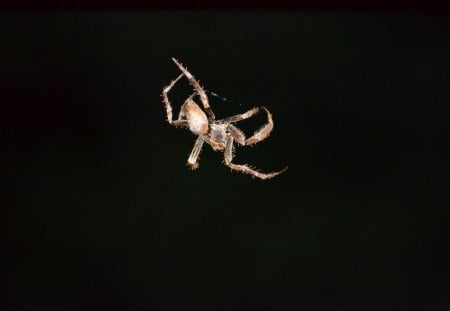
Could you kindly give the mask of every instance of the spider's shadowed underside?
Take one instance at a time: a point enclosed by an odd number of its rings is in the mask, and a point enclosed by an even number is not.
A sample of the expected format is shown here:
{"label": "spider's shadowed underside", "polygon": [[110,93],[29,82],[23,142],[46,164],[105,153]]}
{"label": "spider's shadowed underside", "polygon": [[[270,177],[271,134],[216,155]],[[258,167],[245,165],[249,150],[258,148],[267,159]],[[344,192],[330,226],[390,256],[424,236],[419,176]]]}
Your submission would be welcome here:
{"label": "spider's shadowed underside", "polygon": [[[224,155],[224,163],[233,170],[248,174],[261,179],[270,179],[286,171],[287,167],[280,171],[269,173],[263,173],[245,164],[232,164],[234,144],[235,142],[240,145],[253,145],[267,138],[270,134],[273,128],[273,122],[272,115],[267,108],[262,107],[266,113],[268,118],[268,123],[255,132],[251,137],[246,138],[243,132],[234,125],[234,123],[250,118],[257,113],[260,109],[257,107],[251,109],[246,112],[223,119],[217,121],[209,103],[208,98],[204,90],[199,83],[189,71],[179,62],[175,58],[171,58],[180,70],[181,74],[167,86],[163,90],[162,95],[167,115],[167,120],[171,125],[189,128],[192,133],[198,136],[187,162],[192,169],[198,168],[198,157],[205,142],[211,146],[213,150],[222,152]],[[187,98],[181,107],[177,120],[173,120],[172,109],[168,96],[168,94],[172,88],[184,75],[196,92]],[[199,96],[203,109],[192,99],[197,95]]]}

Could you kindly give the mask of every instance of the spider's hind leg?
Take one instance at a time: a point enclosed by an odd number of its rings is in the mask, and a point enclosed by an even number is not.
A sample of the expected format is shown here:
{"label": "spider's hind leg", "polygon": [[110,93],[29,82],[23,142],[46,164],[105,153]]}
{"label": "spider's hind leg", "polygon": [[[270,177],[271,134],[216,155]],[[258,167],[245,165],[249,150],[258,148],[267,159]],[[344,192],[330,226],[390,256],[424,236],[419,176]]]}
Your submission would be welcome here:
{"label": "spider's hind leg", "polygon": [[247,139],[246,140],[245,145],[250,145],[255,144],[267,138],[270,134],[272,130],[274,125],[273,122],[272,115],[268,109],[264,107],[263,108],[267,114],[268,119],[268,123],[255,132],[252,136]]}
{"label": "spider's hind leg", "polygon": [[226,148],[224,154],[225,164],[233,170],[239,171],[240,172],[246,174],[252,175],[252,177],[256,177],[261,179],[263,180],[272,178],[282,173],[287,170],[287,167],[282,170],[277,172],[267,173],[261,173],[245,164],[241,165],[232,163],[233,155],[233,142],[234,140],[232,136],[228,139],[226,146]]}
{"label": "spider's hind leg", "polygon": [[222,121],[225,123],[233,123],[248,119],[249,118],[251,117],[259,111],[259,107],[255,107],[243,113],[226,118]]}
{"label": "spider's hind leg", "polygon": [[228,127],[228,129],[231,135],[237,143],[241,145],[245,145],[246,138],[244,133],[234,125],[230,124]]}

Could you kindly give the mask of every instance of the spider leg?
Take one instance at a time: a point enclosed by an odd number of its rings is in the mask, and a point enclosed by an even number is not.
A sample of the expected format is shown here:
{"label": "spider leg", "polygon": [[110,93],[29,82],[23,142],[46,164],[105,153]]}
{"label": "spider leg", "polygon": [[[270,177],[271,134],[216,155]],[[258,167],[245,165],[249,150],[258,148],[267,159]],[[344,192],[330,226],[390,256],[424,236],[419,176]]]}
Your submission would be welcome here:
{"label": "spider leg", "polygon": [[232,123],[247,119],[251,117],[259,111],[259,107],[255,107],[241,114],[235,115],[224,119],[223,122],[226,123]]}
{"label": "spider leg", "polygon": [[[183,74],[180,74],[175,80],[171,81],[171,83],[163,89],[162,96],[166,111],[168,123],[175,126],[179,126],[188,127],[188,123],[187,120],[183,119],[184,117],[184,112],[183,108],[184,104],[182,106],[178,115],[178,119],[177,120],[173,120],[173,116],[172,107],[170,101],[168,97],[168,94],[172,88],[178,81],[178,80],[184,76]],[[196,95],[196,93],[194,93],[187,99],[191,99],[192,97]]]}
{"label": "spider leg", "polygon": [[199,95],[204,108],[207,113],[212,120],[214,120],[215,116],[209,104],[209,102],[206,94],[204,90],[201,86],[200,84],[190,72],[179,62],[174,58],[171,58],[174,62],[179,68],[184,75],[185,75],[189,82],[194,88]]}
{"label": "spider leg", "polygon": [[239,171],[240,172],[246,174],[252,175],[252,177],[256,177],[261,179],[263,180],[272,178],[282,173],[287,170],[287,167],[282,170],[277,172],[267,173],[261,173],[245,164],[241,165],[232,163],[233,155],[233,138],[231,135],[227,141],[227,142],[224,154],[225,164],[233,170]]}
{"label": "spider leg", "polygon": [[236,141],[237,143],[241,145],[245,145],[246,138],[244,133],[234,125],[230,124],[228,127],[228,129],[231,135]]}
{"label": "spider leg", "polygon": [[194,146],[188,159],[187,163],[190,167],[193,170],[198,168],[198,166],[199,166],[197,161],[203,145],[204,144],[204,140],[203,136],[199,136],[196,140]]}
{"label": "spider leg", "polygon": [[180,74],[175,80],[172,80],[170,84],[163,89],[162,94],[163,100],[165,107],[167,116],[167,120],[169,124],[173,124],[173,120],[172,107],[170,103],[170,101],[168,97],[168,94],[172,88],[178,81],[183,75],[184,74]]}
{"label": "spider leg", "polygon": [[267,138],[270,134],[273,128],[273,122],[272,115],[267,108],[263,107],[263,108],[266,112],[268,117],[268,123],[266,124],[254,133],[250,138],[246,139],[245,144],[246,145],[250,145],[255,144]]}
{"label": "spider leg", "polygon": [[[259,111],[259,107],[255,107],[241,114],[235,115],[222,120],[221,121],[225,123],[232,123],[247,119],[251,117]],[[232,124],[230,124],[228,128],[231,134],[238,144],[242,145],[246,145],[246,139],[245,135],[242,131]]]}

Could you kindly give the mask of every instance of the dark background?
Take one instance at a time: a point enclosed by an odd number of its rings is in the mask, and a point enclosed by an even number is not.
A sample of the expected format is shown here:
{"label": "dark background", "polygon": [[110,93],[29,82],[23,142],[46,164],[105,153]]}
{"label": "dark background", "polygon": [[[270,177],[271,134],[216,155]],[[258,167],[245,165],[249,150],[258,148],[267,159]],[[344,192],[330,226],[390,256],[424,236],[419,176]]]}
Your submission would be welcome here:
{"label": "dark background", "polygon": [[[444,14],[341,12],[138,12],[11,13],[0,15],[1,168],[5,183],[1,191],[1,310],[207,310],[228,309],[265,310],[448,310],[450,306],[449,210],[444,204],[444,179],[448,179],[448,159],[443,157],[448,118],[444,108],[450,101],[450,15]],[[267,172],[289,166],[288,172],[265,182],[232,172],[222,164],[222,156],[205,146],[198,170],[192,171],[184,164],[196,138],[187,131],[168,125],[160,96],[162,87],[179,74],[170,57],[179,58],[207,89],[234,101],[210,98],[217,117],[225,117],[264,104],[274,115],[275,129],[270,138],[254,147],[238,148],[235,163],[249,163]],[[265,121],[263,114],[239,124],[249,135]],[[175,107],[191,92],[184,80],[172,95]]]}

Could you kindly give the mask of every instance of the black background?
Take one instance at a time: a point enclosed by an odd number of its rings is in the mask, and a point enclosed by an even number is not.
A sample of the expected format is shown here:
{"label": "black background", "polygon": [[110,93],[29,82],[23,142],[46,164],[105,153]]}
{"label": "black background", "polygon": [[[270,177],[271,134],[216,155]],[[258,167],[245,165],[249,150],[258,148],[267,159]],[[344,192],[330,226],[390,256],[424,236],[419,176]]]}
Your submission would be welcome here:
{"label": "black background", "polygon": [[[441,152],[446,143],[448,115],[444,111],[450,100],[450,18],[446,14],[429,14],[342,12],[144,12],[119,12],[11,13],[0,16],[0,73],[2,146],[1,161],[3,175],[1,236],[2,242],[2,310],[204,310],[227,309],[268,310],[403,310],[407,309],[448,310],[449,306],[449,211],[443,203],[445,188],[441,185],[448,176],[448,161]],[[221,156],[206,146],[202,152],[199,170],[192,171],[184,164],[196,138],[187,131],[168,125],[160,96],[162,87],[180,73],[170,58],[180,59],[207,89],[232,100],[210,99],[217,117],[229,116],[263,104],[274,114],[275,129],[270,138],[254,147],[238,148],[235,163],[249,163],[267,172],[290,166],[288,171],[272,180],[261,181],[231,171],[223,165]],[[249,135],[265,121],[263,113],[239,125]],[[184,80],[172,94],[175,107],[192,91]]]}

